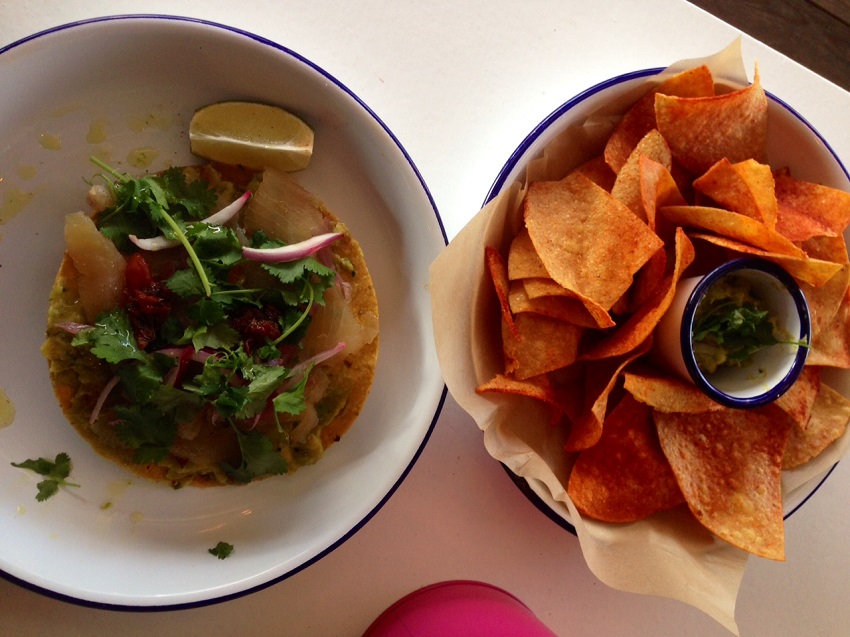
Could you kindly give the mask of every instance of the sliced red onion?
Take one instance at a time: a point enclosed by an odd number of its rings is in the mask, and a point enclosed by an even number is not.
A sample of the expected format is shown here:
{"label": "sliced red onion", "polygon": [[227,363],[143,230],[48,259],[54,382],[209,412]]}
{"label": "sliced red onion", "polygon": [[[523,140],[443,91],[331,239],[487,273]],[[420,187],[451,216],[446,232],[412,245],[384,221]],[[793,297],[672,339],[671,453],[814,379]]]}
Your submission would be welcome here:
{"label": "sliced red onion", "polygon": [[311,255],[332,243],[344,235],[341,233],[335,232],[317,235],[306,240],[293,244],[275,248],[268,248],[264,249],[258,248],[243,247],[243,256],[248,259],[262,263],[280,263],[294,261]]}
{"label": "sliced red onion", "polygon": [[323,351],[299,363],[292,368],[287,376],[287,380],[280,386],[277,393],[284,391],[288,391],[297,385],[306,370],[312,365],[318,365],[334,356],[344,350],[346,346],[344,342],[340,342],[332,348]]}
{"label": "sliced red onion", "polygon": [[66,332],[72,334],[77,334],[82,331],[93,328],[91,325],[74,322],[66,321],[57,323],[56,326]]}
{"label": "sliced red onion", "polygon": [[246,192],[231,203],[209,217],[203,220],[202,223],[215,226],[220,226],[225,224],[231,220],[242,208],[252,196],[251,190]]}
{"label": "sliced red onion", "polygon": [[[185,347],[173,347],[160,349],[155,352],[166,356],[175,358],[179,358],[184,355]],[[193,348],[193,353],[191,356],[191,360],[203,364],[213,353],[205,350],[195,351]]]}
{"label": "sliced red onion", "polygon": [[[220,226],[225,224],[233,218],[242,208],[252,195],[251,191],[246,191],[244,194],[214,214],[200,221],[202,223],[213,226]],[[177,247],[181,242],[177,239],[169,239],[163,236],[139,239],[136,235],[130,234],[129,238],[132,243],[141,249],[149,251],[157,251]]]}
{"label": "sliced red onion", "polygon": [[89,419],[89,423],[91,424],[95,423],[101,411],[106,399],[113,388],[117,385],[120,380],[118,376],[114,376],[104,387],[101,391],[97,399]]}

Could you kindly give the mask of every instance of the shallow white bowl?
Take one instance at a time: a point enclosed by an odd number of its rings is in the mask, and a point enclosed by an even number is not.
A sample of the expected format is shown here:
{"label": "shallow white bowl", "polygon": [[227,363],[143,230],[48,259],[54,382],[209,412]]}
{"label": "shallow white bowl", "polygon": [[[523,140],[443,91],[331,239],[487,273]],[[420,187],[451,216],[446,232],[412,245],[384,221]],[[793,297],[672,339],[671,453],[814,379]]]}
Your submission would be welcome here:
{"label": "shallow white bowl", "polygon": [[[8,578],[60,598],[106,607],[182,607],[218,601],[261,588],[301,570],[330,552],[362,526],[392,494],[415,462],[432,430],[445,395],[433,343],[427,281],[428,265],[445,246],[445,235],[436,208],[412,160],[377,115],[335,78],[294,52],[262,38],[220,25],[163,16],[125,16],[65,25],[0,49],[0,78],[6,88],[0,95],[0,324],[0,386],[16,408],[15,422],[0,432],[0,570]],[[66,422],[53,397],[45,363],[38,351],[44,335],[48,294],[63,252],[63,215],[85,207],[86,179],[95,173],[88,157],[96,150],[105,151],[122,169],[139,172],[125,161],[132,150],[148,146],[161,152],[148,170],[192,163],[186,130],[194,108],[228,98],[276,103],[302,116],[317,132],[312,164],[297,177],[346,222],[362,246],[377,289],[381,321],[381,349],[374,388],[356,425],[314,466],[242,487],[176,490],[136,478],[95,453]],[[35,500],[37,476],[9,464],[38,456],[52,457],[61,450],[70,453],[77,489],[65,489],[42,504]],[[236,551],[224,561],[206,551],[220,541],[232,543]],[[89,144],[89,134],[106,138]]]}
{"label": "shallow white bowl", "polygon": [[[645,83],[664,69],[656,68],[635,71],[608,79],[589,88],[558,107],[536,126],[516,148],[500,171],[484,200],[485,204],[518,181],[523,182],[528,163],[541,156],[547,146],[567,128],[581,124],[593,113],[614,103],[631,104],[645,92]],[[815,182],[844,190],[850,190],[850,174],[830,146],[803,116],[782,100],[766,91],[768,96],[768,117],[767,162],[775,168],[787,166],[796,178]],[[541,482],[511,475],[515,483],[538,508],[564,528],[575,533],[570,514],[566,506],[553,498],[547,486]],[[832,471],[834,466],[822,475],[809,481],[784,499],[784,509],[786,518],[799,509],[815,492]],[[845,370],[830,370],[823,374],[829,385],[850,398],[850,374]],[[592,158],[594,149],[588,149],[587,159]],[[845,241],[850,240],[850,230],[845,235]],[[599,147],[596,154],[603,152]]]}

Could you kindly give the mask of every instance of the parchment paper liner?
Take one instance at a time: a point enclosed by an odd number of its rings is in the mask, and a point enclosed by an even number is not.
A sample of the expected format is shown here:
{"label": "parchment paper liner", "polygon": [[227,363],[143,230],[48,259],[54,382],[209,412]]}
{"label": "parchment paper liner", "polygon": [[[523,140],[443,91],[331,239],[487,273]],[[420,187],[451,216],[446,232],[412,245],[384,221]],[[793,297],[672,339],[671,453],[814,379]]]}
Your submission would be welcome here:
{"label": "parchment paper liner", "polygon": [[[724,79],[739,85],[749,84],[738,39],[723,51],[706,58],[680,61],[593,113],[585,122],[576,122],[549,142],[541,156],[531,161],[518,182],[506,187],[471,220],[430,267],[430,278],[437,353],[448,388],[461,407],[469,413],[483,431],[485,445],[490,455],[528,482],[534,490],[553,499],[558,512],[574,525],[587,566],[604,583],[619,590],[678,599],[705,612],[737,635],[738,629],[734,616],[737,595],[749,554],[716,538],[693,518],[684,505],[632,524],[615,525],[582,518],[565,491],[571,461],[562,450],[567,433],[551,426],[543,410],[531,400],[493,395],[479,396],[473,390],[502,370],[498,310],[484,266],[484,246],[505,248],[522,222],[518,206],[530,181],[560,179],[572,168],[601,152],[614,121],[647,87],[676,72],[706,63],[716,79]],[[811,489],[829,468],[848,452],[850,431],[817,458],[782,476],[786,502],[792,499],[798,489]]]}

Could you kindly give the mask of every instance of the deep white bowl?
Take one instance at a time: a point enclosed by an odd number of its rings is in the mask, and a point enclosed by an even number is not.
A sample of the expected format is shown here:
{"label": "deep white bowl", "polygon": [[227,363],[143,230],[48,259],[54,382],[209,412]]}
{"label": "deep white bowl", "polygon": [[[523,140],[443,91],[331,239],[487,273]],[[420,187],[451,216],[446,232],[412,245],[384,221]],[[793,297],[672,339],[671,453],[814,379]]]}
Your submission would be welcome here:
{"label": "deep white bowl", "polygon": [[[0,571],[12,580],[63,599],[111,607],[184,607],[226,599],[261,588],[301,570],[333,550],[368,521],[400,484],[426,443],[446,395],[433,344],[427,281],[428,265],[445,246],[445,233],[431,197],[411,158],[376,114],[338,80],[295,52],[257,36],[221,25],[164,16],[124,16],[70,24],[34,35],[0,50],[0,146],[0,300],[0,386],[16,408],[14,423],[0,431],[0,508],[5,512],[0,531]],[[63,215],[85,207],[86,179],[94,173],[89,157],[95,149],[107,152],[122,169],[139,172],[124,159],[136,148],[150,147],[160,151],[149,171],[198,161],[189,154],[187,125],[196,107],[230,98],[276,103],[302,116],[316,130],[315,152],[310,166],[297,177],[345,221],[362,246],[377,289],[381,323],[381,350],[373,390],[356,425],[315,465],[242,487],[177,490],[137,478],[96,454],[66,422],[54,400],[45,362],[38,351],[44,336],[48,293],[63,253]],[[42,504],[35,500],[37,476],[9,464],[38,456],[52,457],[61,450],[70,454],[78,489],[65,489]],[[206,551],[220,541],[232,543],[236,551],[224,561]]]}
{"label": "deep white bowl", "polygon": [[[664,69],[654,68],[635,71],[605,80],[589,88],[561,105],[535,126],[510,156],[496,177],[484,200],[485,204],[517,182],[523,182],[528,164],[542,155],[547,146],[569,127],[579,125],[604,106],[609,113],[613,104],[629,105],[645,92],[647,82]],[[775,168],[787,166],[796,178],[811,181],[844,190],[850,190],[850,174],[830,146],[802,115],[785,102],[767,91],[769,117],[767,147],[768,163]],[[512,475],[514,482],[538,508],[568,531],[575,533],[570,514],[566,506],[554,499],[547,486],[538,480]],[[834,466],[784,498],[784,510],[786,519],[801,507],[831,473]],[[824,378],[831,387],[850,397],[850,372],[838,369],[825,371]],[[604,146],[594,149],[588,147],[585,160],[601,153]],[[845,242],[850,238],[849,231],[845,236]]]}

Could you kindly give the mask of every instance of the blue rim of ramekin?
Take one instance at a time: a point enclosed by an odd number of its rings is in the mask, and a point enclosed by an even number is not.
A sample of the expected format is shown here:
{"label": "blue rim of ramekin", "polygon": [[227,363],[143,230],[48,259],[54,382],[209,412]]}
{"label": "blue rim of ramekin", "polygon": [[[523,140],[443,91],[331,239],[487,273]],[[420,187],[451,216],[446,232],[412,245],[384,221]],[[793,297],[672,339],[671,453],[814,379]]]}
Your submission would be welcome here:
{"label": "blue rim of ramekin", "polygon": [[777,384],[764,393],[744,398],[738,398],[718,389],[700,368],[694,353],[692,337],[696,310],[709,288],[726,275],[743,270],[756,270],[772,277],[787,290],[794,302],[800,321],[800,333],[798,339],[811,344],[812,324],[809,312],[809,305],[803,292],[788,272],[773,262],[753,257],[744,257],[726,262],[705,275],[696,285],[689,296],[682,314],[682,327],[679,336],[682,347],[682,358],[691,378],[699,389],[710,398],[724,406],[736,409],[753,409],[770,404],[790,389],[802,371],[809,354],[809,347],[798,346],[793,365]]}
{"label": "blue rim of ramekin", "polygon": [[800,332],[796,338],[807,343],[811,341],[811,324],[809,308],[805,296],[797,283],[783,268],[772,262],[752,257],[744,257],[727,262],[719,266],[704,276],[693,289],[684,307],[680,333],[680,341],[683,360],[690,376],[698,388],[713,400],[727,407],[738,409],[752,409],[764,406],[774,401],[787,392],[800,375],[807,359],[809,347],[798,346],[794,361],[790,369],[779,382],[764,393],[749,397],[739,398],[726,393],[717,388],[700,368],[694,355],[692,336],[696,309],[707,291],[719,280],[726,275],[744,270],[753,270],[762,272],[772,277],[784,287],[793,299],[800,322]]}
{"label": "blue rim of ramekin", "polygon": [[[557,107],[529,132],[507,159],[486,194],[482,207],[488,203],[503,190],[508,178],[525,155],[538,139],[542,135],[567,112],[594,95],[613,86],[629,81],[657,75],[663,71],[664,67],[655,67],[625,73],[600,82],[588,88]],[[577,531],[571,523],[556,512],[533,490],[525,479],[513,473],[503,462],[502,467],[515,485],[538,510],[555,523],[572,534],[577,536]],[[831,146],[806,118],[786,102],[766,90],[768,98],[791,114],[808,129],[824,146],[827,152],[833,157],[845,176],[850,180],[850,173]],[[810,500],[837,467],[836,462],[822,477],[809,493],[784,514],[783,519],[787,519]]]}

